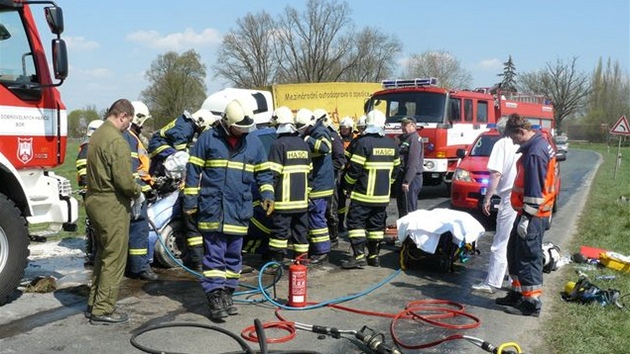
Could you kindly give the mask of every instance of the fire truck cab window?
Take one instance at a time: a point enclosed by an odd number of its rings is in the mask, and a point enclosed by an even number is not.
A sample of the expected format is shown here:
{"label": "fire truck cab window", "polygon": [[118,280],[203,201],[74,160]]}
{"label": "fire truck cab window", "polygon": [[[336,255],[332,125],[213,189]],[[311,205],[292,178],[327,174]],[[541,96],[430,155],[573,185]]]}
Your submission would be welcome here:
{"label": "fire truck cab window", "polygon": [[488,102],[486,101],[478,101],[477,104],[477,123],[487,123],[488,121]]}
{"label": "fire truck cab window", "polygon": [[464,102],[464,118],[465,122],[472,122],[473,120],[473,101],[470,99],[465,99]]}
{"label": "fire truck cab window", "polygon": [[454,98],[449,98],[448,112],[448,118],[450,123],[456,122],[460,122],[461,120],[461,103],[460,99]]}
{"label": "fire truck cab window", "polygon": [[32,53],[26,33],[18,12],[16,11],[5,11],[0,13],[0,83],[31,82],[37,82],[35,66]]}

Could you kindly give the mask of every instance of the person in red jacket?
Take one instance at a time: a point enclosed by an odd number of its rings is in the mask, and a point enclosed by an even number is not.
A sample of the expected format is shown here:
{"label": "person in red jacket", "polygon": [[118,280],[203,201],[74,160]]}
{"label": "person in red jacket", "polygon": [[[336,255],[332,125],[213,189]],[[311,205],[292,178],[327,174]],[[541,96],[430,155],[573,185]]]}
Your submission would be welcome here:
{"label": "person in red jacket", "polygon": [[517,114],[511,114],[508,119],[506,126],[506,132],[516,145],[520,145],[519,151],[522,155],[516,163],[517,173],[514,182],[510,199],[512,207],[518,212],[510,235],[507,252],[509,273],[512,280],[512,288],[505,297],[496,299],[496,304],[508,306],[505,311],[512,314],[527,316],[539,316],[542,304],[541,300],[543,279],[543,268],[544,258],[542,248],[542,242],[548,219],[554,205],[554,181],[555,151],[545,139],[540,132],[533,130],[530,122],[526,119]]}

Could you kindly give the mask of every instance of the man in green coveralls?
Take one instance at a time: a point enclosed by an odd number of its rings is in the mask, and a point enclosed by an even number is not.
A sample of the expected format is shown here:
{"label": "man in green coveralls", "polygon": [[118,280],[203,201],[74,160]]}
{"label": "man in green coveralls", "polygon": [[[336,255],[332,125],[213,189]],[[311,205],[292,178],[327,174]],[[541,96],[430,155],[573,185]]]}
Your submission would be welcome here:
{"label": "man in green coveralls", "polygon": [[119,98],[107,111],[105,123],[93,134],[89,142],[87,164],[87,191],[85,201],[86,212],[95,230],[98,248],[92,278],[92,282],[86,315],[92,324],[108,324],[124,322],[129,319],[126,313],[115,312],[115,306],[127,259],[130,216],[132,199],[136,203],[143,199],[140,185],[135,182],[132,173],[129,145],[121,133],[128,128],[134,115],[134,109],[129,100]]}

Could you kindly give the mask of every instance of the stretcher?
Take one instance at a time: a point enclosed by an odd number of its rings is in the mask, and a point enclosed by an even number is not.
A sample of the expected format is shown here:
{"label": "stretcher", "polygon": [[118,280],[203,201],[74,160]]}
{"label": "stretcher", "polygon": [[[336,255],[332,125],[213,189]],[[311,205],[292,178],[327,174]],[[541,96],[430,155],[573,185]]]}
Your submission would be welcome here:
{"label": "stretcher", "polygon": [[417,210],[396,221],[397,240],[402,246],[400,254],[400,265],[403,270],[409,267],[416,267],[436,269],[444,271],[453,271],[454,263],[458,261],[464,264],[471,256],[480,253],[476,248],[476,241],[485,234],[486,230],[474,217],[465,212],[442,208],[428,210]]}

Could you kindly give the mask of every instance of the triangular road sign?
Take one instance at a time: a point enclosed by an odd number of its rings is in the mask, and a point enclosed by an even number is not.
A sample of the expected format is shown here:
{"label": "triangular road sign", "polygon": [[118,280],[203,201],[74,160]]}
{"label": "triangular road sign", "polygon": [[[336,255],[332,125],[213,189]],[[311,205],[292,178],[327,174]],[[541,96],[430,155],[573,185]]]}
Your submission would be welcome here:
{"label": "triangular road sign", "polygon": [[625,115],[622,115],[610,131],[610,134],[617,135],[625,135],[630,136],[630,126],[627,119],[626,119]]}

